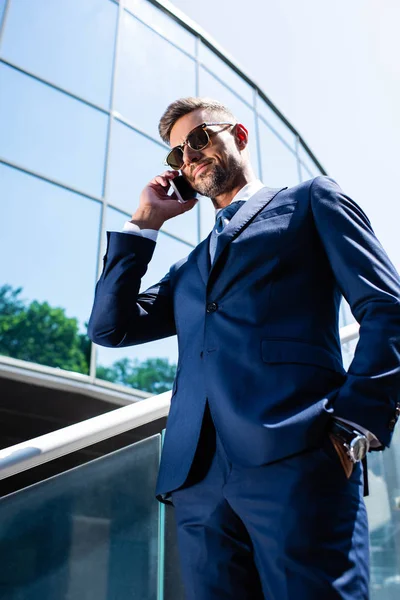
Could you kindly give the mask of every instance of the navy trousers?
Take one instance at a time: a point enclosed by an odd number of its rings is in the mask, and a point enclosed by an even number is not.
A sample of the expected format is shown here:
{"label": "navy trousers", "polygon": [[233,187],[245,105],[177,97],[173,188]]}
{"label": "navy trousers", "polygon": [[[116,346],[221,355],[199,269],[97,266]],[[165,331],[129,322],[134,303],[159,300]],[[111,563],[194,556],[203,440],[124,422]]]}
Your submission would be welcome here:
{"label": "navy trousers", "polygon": [[203,431],[198,454],[187,484],[172,494],[172,500],[175,507],[181,568],[187,600],[368,600],[369,575],[368,525],[363,495],[362,465],[357,464],[351,477],[347,480],[335,450],[327,436],[324,445],[271,464],[253,468],[244,468],[231,464],[212,425],[208,421],[206,436]]}

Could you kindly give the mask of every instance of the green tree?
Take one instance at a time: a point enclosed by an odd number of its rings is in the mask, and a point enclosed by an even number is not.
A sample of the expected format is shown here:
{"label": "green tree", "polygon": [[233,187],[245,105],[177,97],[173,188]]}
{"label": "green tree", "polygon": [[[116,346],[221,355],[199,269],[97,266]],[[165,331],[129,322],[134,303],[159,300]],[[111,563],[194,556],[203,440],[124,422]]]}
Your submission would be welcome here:
{"label": "green tree", "polygon": [[0,354],[45,365],[82,373],[89,373],[90,342],[86,336],[79,333],[78,323],[77,319],[67,317],[63,308],[52,307],[46,302],[32,301],[29,305],[20,298],[22,288],[13,289],[10,285],[0,286]]}
{"label": "green tree", "polygon": [[172,387],[176,370],[176,365],[170,362],[165,358],[149,358],[142,362],[135,359],[124,358],[115,362],[109,367],[98,366],[96,375],[99,378],[123,385],[149,392],[154,394],[158,394],[170,390]]}
{"label": "green tree", "polygon": [[[63,308],[50,306],[47,302],[39,302],[35,300],[29,303],[21,299],[22,288],[13,289],[10,285],[0,286],[0,354],[27,361],[87,374],[89,373],[91,343],[87,335],[79,332],[78,319],[67,317]],[[115,362],[111,367],[97,366],[97,377],[116,383],[156,394],[171,390],[177,366],[169,363],[168,359],[160,358],[150,358],[142,362],[126,358]]]}

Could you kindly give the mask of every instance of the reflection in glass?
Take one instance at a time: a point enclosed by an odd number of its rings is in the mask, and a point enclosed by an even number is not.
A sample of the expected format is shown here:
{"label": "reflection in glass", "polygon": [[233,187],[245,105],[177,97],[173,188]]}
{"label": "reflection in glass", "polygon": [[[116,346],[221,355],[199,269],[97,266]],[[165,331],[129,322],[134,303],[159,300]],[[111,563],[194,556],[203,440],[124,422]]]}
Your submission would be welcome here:
{"label": "reflection in glass", "polygon": [[2,559],[1,594],[2,600],[67,600],[106,600],[110,599],[157,600],[159,548],[159,507],[154,495],[160,452],[160,435],[156,435],[13,494],[0,499],[0,552]]}
{"label": "reflection in glass", "polygon": [[9,4],[8,15],[1,48],[2,57],[67,90],[92,102],[105,107],[109,106],[111,89],[112,67],[118,8],[116,4],[107,0],[70,0],[66,2],[54,2],[50,0],[36,0],[32,3],[21,0],[13,0]]}
{"label": "reflection in glass", "polygon": [[6,333],[10,342],[2,352],[13,357],[76,371],[87,372],[87,338],[81,339],[80,335],[86,333],[85,322],[89,319],[95,282],[100,212],[100,204],[4,165],[0,165],[0,254],[8,259],[0,262],[0,286],[9,285],[14,291],[22,287],[21,293],[13,298],[9,293],[4,299],[9,311],[1,310],[3,328],[7,326],[6,315],[14,311],[19,317],[12,322],[13,340],[9,339],[11,329]]}
{"label": "reflection in glass", "polygon": [[101,196],[102,190],[108,117],[104,114],[5,65],[0,63],[0,128],[2,132],[0,139],[0,153],[4,158],[90,194]]}
{"label": "reflection in glass", "polygon": [[[400,429],[398,425],[393,436],[391,447],[383,452],[370,452],[367,457],[369,490],[369,495],[365,499],[368,515],[370,535],[370,546],[371,580],[370,586],[371,600],[397,600],[400,592]],[[354,340],[344,345],[343,351],[345,367],[347,370],[351,362],[358,340]]]}
{"label": "reflection in glass", "polygon": [[109,202],[126,211],[131,215],[138,206],[140,194],[147,183],[155,176],[166,170],[163,161],[167,152],[166,148],[159,145],[140,134],[118,120],[114,119],[112,125],[111,143],[110,147],[108,181],[108,194]]}
{"label": "reflection in glass", "polygon": [[[343,364],[345,369],[348,370],[353,359],[354,354],[358,341],[358,337],[348,342],[342,343],[341,347],[342,353]],[[339,314],[339,328],[355,323],[354,315],[353,316],[349,305],[346,300],[342,297]]]}
{"label": "reflection in glass", "polygon": [[368,474],[370,489],[370,495],[365,499],[369,518],[370,534],[371,574],[371,600],[397,600],[400,592],[400,430],[398,426],[394,433],[391,448],[382,453],[370,453],[368,457]]}
{"label": "reflection in glass", "polygon": [[278,116],[267,104],[267,103],[259,97],[257,99],[257,109],[259,113],[267,123],[290,147],[294,152],[296,148],[295,136],[293,133]]}
{"label": "reflection in glass", "polygon": [[342,351],[343,367],[344,365],[345,370],[348,370],[353,359],[355,350],[358,343],[358,338],[357,338],[350,341],[343,343],[341,347]]}
{"label": "reflection in glass", "polygon": [[306,181],[310,179],[312,179],[320,173],[316,173],[315,176],[307,167],[303,162],[300,162],[300,167],[301,177],[302,181]]}
{"label": "reflection in glass", "polygon": [[[163,377],[166,373],[171,384],[168,389],[171,389],[178,353],[176,335],[168,338],[135,346],[123,348],[110,348],[98,347],[97,358],[98,377],[103,378],[105,372],[100,367],[111,368],[117,362],[128,360],[128,367],[138,363],[146,365],[146,361],[156,359],[163,359],[163,363],[158,367]],[[147,271],[142,281],[141,291],[143,291],[163,278],[173,264],[190,253],[192,247],[177,241],[167,235],[159,232],[154,254]],[[130,217],[110,208],[107,210],[106,231],[121,231],[125,220]],[[174,365],[173,373],[168,369],[168,365]],[[159,380],[159,385],[163,382]]]}
{"label": "reflection in glass", "polygon": [[349,305],[346,300],[342,297],[340,308],[339,319],[339,327],[342,327],[348,325],[355,322],[355,319],[351,311],[351,309]]}
{"label": "reflection in glass", "polygon": [[188,31],[177,23],[173,18],[169,16],[162,10],[156,7],[147,0],[125,0],[125,7],[134,14],[162,35],[191,54],[195,55],[195,37]]}
{"label": "reflection in glass", "polygon": [[195,95],[195,61],[156,34],[130,14],[124,10],[121,26],[120,43],[115,96],[115,110],[135,126],[158,138],[158,123],[160,118],[169,104],[180,97],[191,96]]}
{"label": "reflection in glass", "polygon": [[1,29],[3,17],[5,9],[6,4],[6,0],[0,0],[0,27]]}
{"label": "reflection in glass", "polygon": [[[167,149],[135,131],[118,120],[114,120],[112,126],[111,148],[109,162],[108,196],[111,203],[128,212],[131,216],[138,206],[141,192],[147,183],[156,176],[168,169],[163,163],[167,153]],[[185,213],[180,216],[165,222],[163,230],[174,235],[178,236],[191,243],[197,243],[197,213],[195,209]]]}
{"label": "reflection in glass", "polygon": [[232,89],[252,106],[254,101],[253,88],[245,81],[230,67],[211,50],[203,43],[199,47],[199,60]]}
{"label": "reflection in glass", "polygon": [[317,166],[312,159],[304,149],[300,143],[299,146],[299,154],[300,164],[302,176],[302,180],[304,181],[317,176],[321,175],[321,172]]}
{"label": "reflection in glass", "polygon": [[264,184],[270,187],[281,187],[286,186],[290,187],[298,184],[299,180],[296,155],[283,143],[261,119],[259,119],[260,146],[262,170],[262,179]]}
{"label": "reflection in glass", "polygon": [[197,244],[198,240],[198,232],[197,228],[198,218],[197,204],[194,208],[172,219],[167,220],[163,225],[162,230],[178,237],[192,244]]}
{"label": "reflection in glass", "polygon": [[254,112],[241,100],[224,85],[209,73],[201,67],[200,72],[200,95],[210,97],[223,103],[231,110],[238,121],[242,123],[249,130],[249,147],[251,162],[256,173],[258,176],[258,156],[256,139],[255,116]]}

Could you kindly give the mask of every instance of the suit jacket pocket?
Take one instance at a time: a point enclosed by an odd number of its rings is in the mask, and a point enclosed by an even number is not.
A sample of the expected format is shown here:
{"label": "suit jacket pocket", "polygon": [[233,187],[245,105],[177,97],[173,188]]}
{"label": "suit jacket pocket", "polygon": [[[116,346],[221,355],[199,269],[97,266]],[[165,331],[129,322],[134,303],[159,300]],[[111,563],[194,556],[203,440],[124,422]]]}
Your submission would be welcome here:
{"label": "suit jacket pocket", "polygon": [[274,207],[275,208],[269,208],[262,211],[256,217],[255,221],[259,220],[263,220],[283,215],[290,214],[294,212],[296,207],[297,202],[290,203]]}
{"label": "suit jacket pocket", "polygon": [[296,340],[282,339],[271,338],[273,339],[263,339],[261,349],[262,359],[265,363],[276,364],[280,363],[313,365],[321,367],[344,374],[345,372],[339,356],[334,355],[323,347]]}

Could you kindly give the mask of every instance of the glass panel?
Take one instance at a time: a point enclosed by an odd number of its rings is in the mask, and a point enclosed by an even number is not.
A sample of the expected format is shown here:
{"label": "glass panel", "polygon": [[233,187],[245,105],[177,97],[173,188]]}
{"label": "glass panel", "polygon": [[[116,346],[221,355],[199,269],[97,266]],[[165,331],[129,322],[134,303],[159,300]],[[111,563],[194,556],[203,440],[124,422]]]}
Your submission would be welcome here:
{"label": "glass panel", "polygon": [[371,600],[398,600],[400,591],[400,428],[396,427],[391,448],[382,453],[373,452],[368,455],[368,474],[370,490],[370,495],[366,498],[366,502],[369,519],[371,556]]}
{"label": "glass panel", "polygon": [[346,300],[342,298],[340,309],[339,318],[339,327],[342,327],[350,324],[355,322],[355,319],[352,313],[349,305]]}
{"label": "glass panel", "polygon": [[[109,194],[110,202],[121,208],[129,213],[129,219],[138,206],[140,194],[146,184],[156,175],[168,169],[163,163],[168,150],[133,130],[119,121],[115,119],[112,126],[112,137],[109,164]],[[192,210],[166,222],[162,230],[183,238],[190,243],[197,244],[197,210]]]}
{"label": "glass panel", "polygon": [[[383,452],[370,452],[367,459],[368,467],[369,495],[365,499],[368,514],[370,535],[371,581],[370,587],[371,595],[371,600],[397,600],[400,592],[400,427],[396,427],[391,446]],[[353,357],[358,340],[354,340],[342,346],[345,363],[345,368],[347,369]]]}
{"label": "glass panel", "polygon": [[[177,337],[173,336],[168,338],[135,346],[123,348],[110,348],[98,347],[97,360],[97,377],[153,393],[157,393],[172,388],[178,354]],[[141,291],[143,291],[163,278],[173,264],[190,253],[191,247],[175,240],[160,232],[158,236],[155,251],[147,272],[142,281]],[[115,231],[121,231],[124,222],[128,216],[110,208],[107,212],[106,230]],[[124,374],[119,366],[114,364],[124,359],[129,360]],[[156,372],[153,377],[147,377],[145,371],[154,368]],[[162,363],[150,363],[145,361],[162,358]],[[138,387],[137,381],[147,380],[146,386]],[[141,374],[137,372],[137,366],[142,370]]]}
{"label": "glass panel", "polygon": [[298,172],[296,155],[288,149],[288,147],[278,138],[266,124],[260,118],[259,123],[262,172],[263,183],[269,187],[293,186],[299,183],[299,179]]}
{"label": "glass panel", "polygon": [[301,168],[302,176],[303,180],[305,180],[321,175],[321,172],[317,166],[312,159],[299,143],[299,156],[301,163]]}
{"label": "glass panel", "polygon": [[50,0],[36,0],[30,3],[23,0],[11,0],[0,54],[8,60],[92,102],[108,107],[110,100],[113,58],[118,8],[115,3],[104,0],[70,0],[66,2],[54,2]]}
{"label": "glass panel", "polygon": [[6,497],[0,499],[1,520],[0,529],[2,572],[0,587],[2,600],[101,600],[129,598],[133,600],[157,600],[158,560],[158,502],[153,498],[159,461],[160,439],[157,435]]}
{"label": "glass panel", "polygon": [[120,114],[134,125],[152,135],[158,139],[158,123],[160,118],[169,104],[180,97],[191,96],[195,95],[195,61],[163,39],[128,13],[124,12],[121,27],[121,32],[115,96],[115,108]]}
{"label": "glass panel", "polygon": [[295,136],[293,133],[284,123],[272,109],[260,98],[258,98],[257,106],[259,114],[266,120],[268,124],[294,151],[296,148]]}
{"label": "glass panel", "polygon": [[165,222],[161,230],[162,231],[172,234],[189,243],[196,245],[198,242],[198,209],[196,204],[194,208]]}
{"label": "glass panel", "polygon": [[168,169],[162,164],[167,153],[167,149],[159,145],[133,130],[119,121],[115,119],[112,124],[112,130],[109,161],[108,184],[108,200],[131,215],[138,207],[140,194],[147,183],[156,175]]}
{"label": "glass panel", "polygon": [[210,97],[223,103],[232,111],[234,115],[249,131],[249,146],[251,161],[256,174],[258,175],[258,163],[257,156],[258,156],[256,139],[255,118],[255,113],[242,101],[222,84],[213,76],[202,68],[200,70],[200,95]]}
{"label": "glass panel", "polygon": [[200,44],[199,51],[199,60],[232,89],[252,106],[254,103],[254,97],[253,88],[244,80],[230,67],[211,50],[205,44]]}
{"label": "glass panel", "polygon": [[[349,367],[350,367],[358,341],[358,336],[356,339],[352,340],[341,345],[342,351],[342,356],[344,367],[347,371]],[[346,300],[342,298],[339,315],[339,328],[355,323],[354,315],[353,317],[350,307]]]}
{"label": "glass panel", "polygon": [[342,344],[341,346],[342,350],[342,354],[343,364],[345,369],[348,370],[353,359],[355,350],[358,343],[358,336],[357,338],[350,341]]}
{"label": "glass panel", "polygon": [[[8,356],[74,371],[88,373],[90,345],[85,334],[92,303],[95,278],[101,205],[95,202],[12,168],[0,164],[0,255],[8,258],[0,262],[0,353]],[[12,294],[21,287],[21,294]],[[11,286],[11,290],[6,291],[3,286]]]}
{"label": "glass panel", "polygon": [[315,173],[315,174],[307,168],[307,167],[304,163],[300,161],[300,168],[302,181],[306,181],[313,178],[318,175],[319,175],[319,173]]}
{"label": "glass panel", "polygon": [[102,189],[108,116],[3,64],[0,68],[0,128],[2,132],[0,139],[0,154],[8,159],[51,178],[57,179],[90,194],[101,196]]}
{"label": "glass panel", "polygon": [[339,312],[339,328],[340,328],[346,325],[346,316],[345,312],[343,308],[343,304],[341,304]]}
{"label": "glass panel", "polygon": [[191,33],[160,9],[157,8],[147,0],[125,0],[125,7],[134,14],[154,29],[174,43],[193,55],[195,54],[195,38]]}
{"label": "glass panel", "polygon": [[5,9],[6,4],[6,0],[0,0],[0,27],[1,29],[3,17]]}

